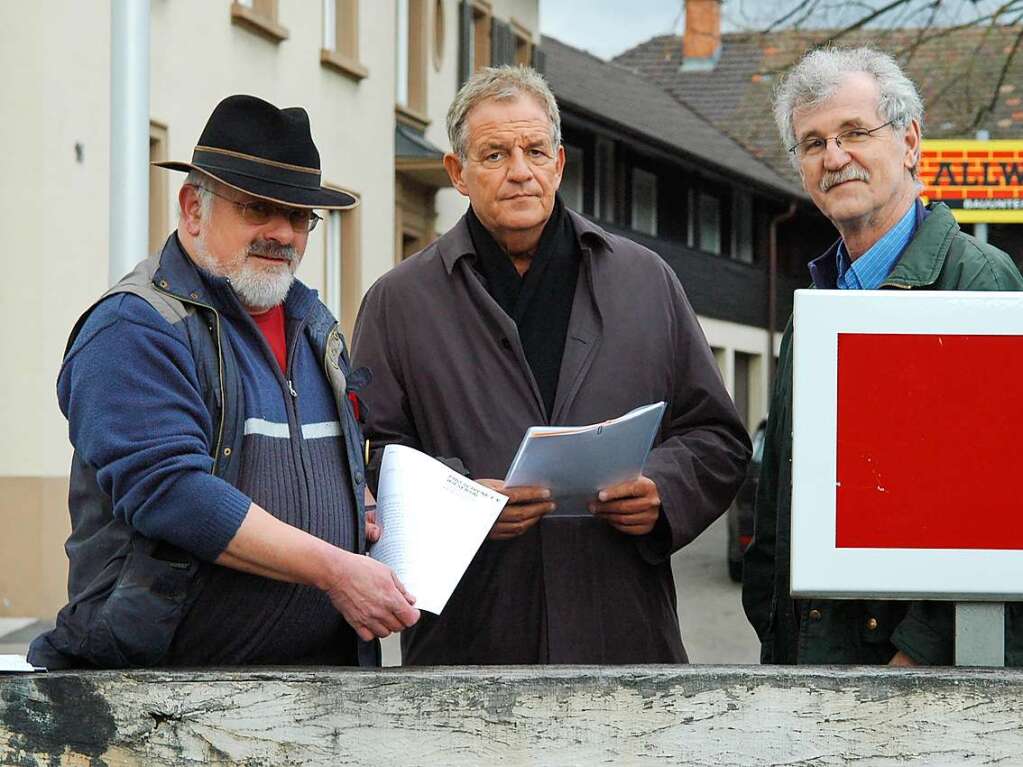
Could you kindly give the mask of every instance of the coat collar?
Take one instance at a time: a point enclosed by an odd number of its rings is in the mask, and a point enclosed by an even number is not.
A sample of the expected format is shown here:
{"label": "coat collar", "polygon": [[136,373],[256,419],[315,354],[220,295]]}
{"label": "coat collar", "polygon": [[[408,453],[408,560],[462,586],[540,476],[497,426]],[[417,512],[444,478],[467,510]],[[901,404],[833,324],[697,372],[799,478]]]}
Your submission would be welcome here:
{"label": "coat collar", "polygon": [[[469,231],[467,217],[464,215],[457,223],[436,242],[438,252],[448,274],[452,273],[456,263],[464,256],[475,256],[475,251]],[[585,257],[593,252],[591,245],[598,244],[608,251],[613,251],[612,239],[603,229],[586,218],[566,207],[566,211],[572,223],[579,246]]]}
{"label": "coat collar", "polygon": [[[943,203],[934,203],[926,207],[918,200],[916,204],[916,232],[903,252],[892,271],[880,287],[921,288],[933,285],[937,280],[944,265],[951,243],[959,228],[948,207]],[[837,278],[836,255],[840,239],[822,255],[813,260],[809,265],[815,288],[835,288]]]}
{"label": "coat collar", "polygon": [[917,231],[891,273],[880,287],[917,288],[925,288],[935,284],[944,266],[953,239],[960,230],[949,208],[943,203],[934,203],[926,208],[918,201],[917,208]]}

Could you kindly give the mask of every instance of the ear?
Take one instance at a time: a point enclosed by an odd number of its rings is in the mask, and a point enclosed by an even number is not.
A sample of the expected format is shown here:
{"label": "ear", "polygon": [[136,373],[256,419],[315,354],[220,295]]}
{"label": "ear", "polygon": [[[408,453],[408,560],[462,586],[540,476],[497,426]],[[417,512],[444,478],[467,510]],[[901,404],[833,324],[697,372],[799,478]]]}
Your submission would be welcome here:
{"label": "ear", "polygon": [[906,127],[904,138],[906,145],[906,152],[904,160],[904,165],[907,170],[911,169],[917,166],[919,162],[921,149],[921,131],[919,122],[914,120]]}
{"label": "ear", "polygon": [[182,214],[180,223],[188,234],[194,238],[200,234],[201,215],[201,201],[195,187],[185,184],[179,189],[178,200]]}
{"label": "ear", "polygon": [[463,165],[461,159],[456,155],[452,153],[446,153],[443,159],[444,166],[454,187],[464,196],[469,196],[468,189],[465,183],[463,175]]}

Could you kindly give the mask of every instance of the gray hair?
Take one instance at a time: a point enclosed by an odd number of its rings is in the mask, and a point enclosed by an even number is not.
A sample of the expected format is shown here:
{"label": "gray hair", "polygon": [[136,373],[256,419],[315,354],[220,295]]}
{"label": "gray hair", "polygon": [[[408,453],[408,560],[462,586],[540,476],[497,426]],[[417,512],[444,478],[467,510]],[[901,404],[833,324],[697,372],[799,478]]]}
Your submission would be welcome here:
{"label": "gray hair", "polygon": [[[196,170],[190,170],[185,179],[182,186],[195,186],[200,203],[200,212],[202,220],[208,220],[213,207],[213,180],[206,174]],[[179,208],[179,218],[183,213]]]}
{"label": "gray hair", "polygon": [[[923,127],[923,105],[916,87],[890,55],[869,47],[853,48],[821,48],[809,52],[789,71],[776,90],[774,104],[774,114],[785,148],[792,147],[796,142],[793,115],[796,110],[819,105],[828,100],[847,77],[853,73],[862,72],[874,77],[879,89],[878,113],[882,120],[892,123],[896,129],[905,130],[914,119]],[[797,165],[799,160],[792,155],[793,164]],[[910,170],[916,177],[916,166]]]}
{"label": "gray hair", "polygon": [[554,96],[544,78],[535,70],[529,67],[504,65],[497,67],[486,67],[475,73],[459,90],[447,113],[447,131],[452,150],[463,162],[467,159],[468,143],[468,115],[474,107],[487,100],[510,101],[525,95],[535,98],[544,109],[551,124],[552,149],[557,150],[561,143],[561,126],[559,109]]}

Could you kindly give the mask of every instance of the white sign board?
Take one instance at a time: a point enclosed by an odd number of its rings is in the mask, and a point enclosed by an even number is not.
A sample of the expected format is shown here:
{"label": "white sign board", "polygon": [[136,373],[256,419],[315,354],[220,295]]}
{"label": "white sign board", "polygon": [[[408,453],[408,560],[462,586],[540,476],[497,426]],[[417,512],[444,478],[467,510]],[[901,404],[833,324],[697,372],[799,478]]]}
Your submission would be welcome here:
{"label": "white sign board", "polygon": [[1023,293],[800,290],[795,294],[794,323],[792,555],[791,581],[793,596],[1012,600],[1023,592]]}

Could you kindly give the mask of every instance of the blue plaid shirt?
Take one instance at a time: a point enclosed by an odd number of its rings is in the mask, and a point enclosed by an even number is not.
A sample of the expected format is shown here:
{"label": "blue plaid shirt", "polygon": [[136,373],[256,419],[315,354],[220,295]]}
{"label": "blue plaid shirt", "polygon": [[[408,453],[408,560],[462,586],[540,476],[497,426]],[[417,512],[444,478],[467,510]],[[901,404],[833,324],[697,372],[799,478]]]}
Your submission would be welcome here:
{"label": "blue plaid shirt", "polygon": [[893,270],[897,261],[915,233],[917,222],[916,205],[909,208],[902,218],[871,247],[854,261],[850,261],[844,242],[839,242],[835,255],[837,272],[836,287],[840,289],[877,289]]}

